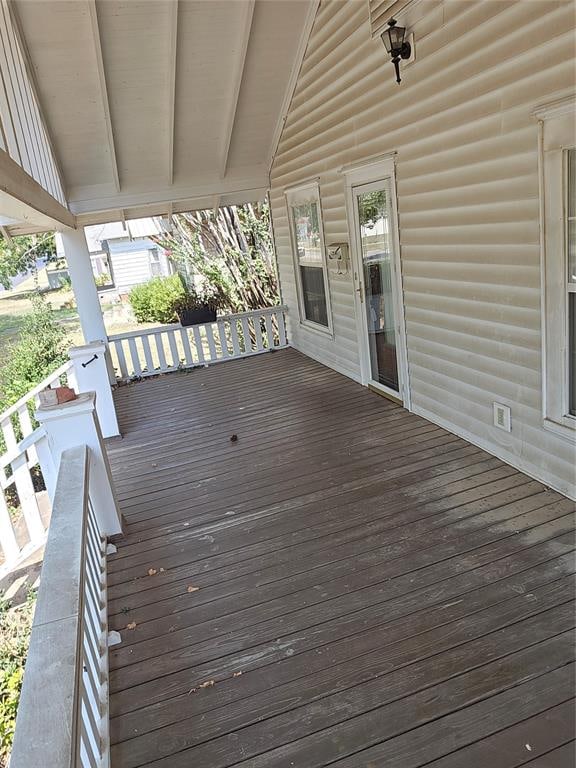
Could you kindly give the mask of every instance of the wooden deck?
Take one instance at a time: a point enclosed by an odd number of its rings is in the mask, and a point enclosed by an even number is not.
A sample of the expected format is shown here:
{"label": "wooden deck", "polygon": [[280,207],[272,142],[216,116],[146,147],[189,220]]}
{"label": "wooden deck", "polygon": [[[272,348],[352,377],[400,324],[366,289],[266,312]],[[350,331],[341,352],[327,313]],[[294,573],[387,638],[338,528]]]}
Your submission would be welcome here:
{"label": "wooden deck", "polygon": [[109,451],[128,531],[109,563],[110,626],[122,633],[122,644],[111,650],[112,768],[225,768],[314,768],[319,766],[405,768],[574,768],[574,504],[480,450],[290,349],[140,383],[118,390],[116,399],[124,438],[110,444]]}

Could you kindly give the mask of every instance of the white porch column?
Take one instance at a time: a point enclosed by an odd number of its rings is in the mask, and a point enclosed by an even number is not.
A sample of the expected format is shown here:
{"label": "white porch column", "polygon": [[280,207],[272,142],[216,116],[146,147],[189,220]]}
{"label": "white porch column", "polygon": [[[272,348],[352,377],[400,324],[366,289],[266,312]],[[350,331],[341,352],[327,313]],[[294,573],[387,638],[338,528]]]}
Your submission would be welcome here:
{"label": "white porch column", "polygon": [[96,409],[101,430],[104,438],[120,435],[106,361],[106,345],[102,342],[97,342],[88,345],[73,347],[69,350],[69,357],[73,364],[79,393],[96,392]]}
{"label": "white porch column", "polygon": [[58,466],[62,452],[69,448],[84,444],[88,446],[90,458],[90,472],[89,493],[101,532],[105,535],[114,535],[122,532],[121,516],[115,493],[109,464],[96,413],[96,392],[90,392],[79,395],[76,400],[53,406],[41,406],[36,413],[36,417],[45,429],[50,447],[56,466]]}
{"label": "white porch column", "polygon": [[93,275],[89,251],[83,227],[76,230],[69,229],[56,234],[60,241],[67,263],[74,293],[76,300],[79,317],[85,341],[88,343],[96,341],[107,341],[107,336],[95,281]]}

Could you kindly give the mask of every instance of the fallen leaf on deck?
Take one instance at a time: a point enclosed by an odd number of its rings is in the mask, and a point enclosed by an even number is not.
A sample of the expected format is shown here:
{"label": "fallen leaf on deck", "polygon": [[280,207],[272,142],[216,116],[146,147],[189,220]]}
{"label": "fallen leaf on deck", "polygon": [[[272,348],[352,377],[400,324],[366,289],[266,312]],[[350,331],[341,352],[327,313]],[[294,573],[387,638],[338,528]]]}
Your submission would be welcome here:
{"label": "fallen leaf on deck", "polygon": [[241,676],[244,673],[241,671],[236,671],[238,672],[234,672],[233,675],[234,678]]}
{"label": "fallen leaf on deck", "polygon": [[214,686],[215,682],[214,680],[209,680],[202,683],[197,687],[201,689],[202,689]]}
{"label": "fallen leaf on deck", "polygon": [[148,571],[148,576],[152,576],[157,574],[157,570],[153,568],[150,568]]}
{"label": "fallen leaf on deck", "polygon": [[189,585],[187,588],[187,592],[189,593],[193,593],[194,592],[199,591],[200,588],[196,586]]}
{"label": "fallen leaf on deck", "polygon": [[136,622],[131,622],[126,625],[126,629],[130,630],[134,630],[135,629],[137,625]]}

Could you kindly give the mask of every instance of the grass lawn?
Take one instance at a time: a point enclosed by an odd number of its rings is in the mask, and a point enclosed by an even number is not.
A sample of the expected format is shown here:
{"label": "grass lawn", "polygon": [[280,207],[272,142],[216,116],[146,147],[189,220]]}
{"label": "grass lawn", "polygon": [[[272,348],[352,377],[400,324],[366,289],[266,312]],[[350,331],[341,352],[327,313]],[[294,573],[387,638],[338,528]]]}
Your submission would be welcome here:
{"label": "grass lawn", "polygon": [[[0,355],[3,348],[18,336],[25,314],[31,310],[30,296],[37,288],[41,289],[52,306],[56,317],[67,329],[71,346],[84,343],[74,297],[72,290],[50,290],[44,270],[38,273],[38,278],[30,277],[13,291],[0,291]],[[108,300],[104,297],[101,302],[106,328],[109,334],[113,334],[145,327],[137,324],[133,317],[129,306]]]}

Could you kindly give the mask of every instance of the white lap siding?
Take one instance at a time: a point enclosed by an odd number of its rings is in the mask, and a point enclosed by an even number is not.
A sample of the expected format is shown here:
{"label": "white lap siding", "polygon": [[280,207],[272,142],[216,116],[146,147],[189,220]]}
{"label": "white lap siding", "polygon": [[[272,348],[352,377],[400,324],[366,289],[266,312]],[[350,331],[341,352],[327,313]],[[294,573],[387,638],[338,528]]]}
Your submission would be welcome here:
{"label": "white lap siding", "polygon": [[[381,40],[371,38],[367,2],[323,0],[318,12],[271,172],[271,199],[283,303],[288,304],[290,342],[301,351],[356,379],[360,376],[352,275],[338,275],[332,266],[329,277],[334,329],[333,338],[300,326],[284,189],[317,177],[319,181],[326,243],[350,240],[347,224],[342,166],[387,152],[396,152],[397,193],[412,408],[564,492],[574,495],[574,445],[542,427],[538,149],[538,126],[531,114],[535,107],[574,92],[574,6],[571,1],[419,0],[397,17],[415,34],[416,61],[402,68],[402,83],[398,86]],[[492,403],[497,400],[512,408],[512,433],[494,428]]]}

